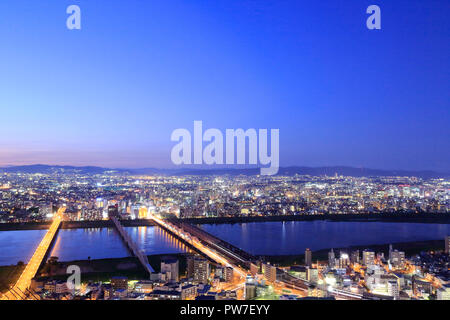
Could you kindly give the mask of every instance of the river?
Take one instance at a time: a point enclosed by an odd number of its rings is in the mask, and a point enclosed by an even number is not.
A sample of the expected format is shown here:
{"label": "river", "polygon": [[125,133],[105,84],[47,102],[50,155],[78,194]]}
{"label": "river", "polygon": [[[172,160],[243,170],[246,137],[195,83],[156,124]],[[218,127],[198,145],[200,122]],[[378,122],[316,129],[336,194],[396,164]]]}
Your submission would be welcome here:
{"label": "river", "polygon": [[[443,239],[450,234],[450,224],[408,223],[366,222],[293,221],[291,222],[259,222],[235,224],[221,224],[199,225],[205,230],[222,239],[255,255],[286,255],[303,253],[306,248],[316,250],[334,247],[345,247],[355,245],[363,245]],[[64,229],[60,230],[51,252],[51,256],[58,256],[60,261],[91,259],[114,258],[126,257],[130,255],[117,233],[114,229],[102,228],[93,228],[89,229]],[[46,230],[22,230],[18,231],[0,231],[0,265],[6,265],[15,264],[19,261],[27,262],[44,235]],[[126,229],[144,252],[149,255],[156,254],[171,254],[187,252],[188,248],[182,243],[169,234],[158,227],[127,227]]]}

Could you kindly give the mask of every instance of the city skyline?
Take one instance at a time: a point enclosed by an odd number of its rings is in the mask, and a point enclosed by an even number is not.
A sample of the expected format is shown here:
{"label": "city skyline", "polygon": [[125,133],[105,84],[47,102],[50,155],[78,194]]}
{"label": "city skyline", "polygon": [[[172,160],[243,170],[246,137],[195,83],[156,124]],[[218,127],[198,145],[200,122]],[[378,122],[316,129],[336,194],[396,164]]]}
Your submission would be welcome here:
{"label": "city skyline", "polygon": [[417,0],[382,4],[382,30],[367,30],[366,25],[368,1],[351,1],[344,3],[330,0],[317,3],[282,2],[220,1],[212,3],[176,1],[170,4],[129,1],[126,6],[112,2],[107,5],[77,0],[82,12],[82,30],[67,30],[65,23],[67,18],[66,9],[71,1],[30,3],[26,1],[5,1],[0,4],[0,36],[4,50],[0,51],[2,125],[0,129],[0,166],[29,164],[88,165],[116,168],[173,168],[170,158],[170,133],[177,128],[191,128],[193,120],[203,120],[206,126],[224,130],[228,128],[280,128],[280,166],[348,166],[387,169],[450,171],[450,150],[448,142],[449,82],[448,36],[450,9],[443,0],[428,3],[426,8]]}
{"label": "city skyline", "polygon": [[16,301],[52,301],[51,304],[90,301],[134,301],[169,318],[184,316],[281,318],[304,313],[309,301],[387,301],[450,301],[450,283],[450,2],[446,0],[345,0],[304,1],[300,0],[130,0],[102,1],[80,0],[1,0],[0,13],[0,304]]}
{"label": "city skyline", "polygon": [[[244,175],[184,176],[151,174],[129,175],[111,171],[89,175],[80,170],[66,171],[54,170],[46,173],[5,172],[0,175],[0,241],[3,253],[0,257],[0,270],[11,270],[0,277],[0,299],[15,300],[59,300],[70,299],[117,300],[291,300],[315,299],[358,300],[448,300],[450,296],[449,271],[449,179],[389,176],[354,177],[348,176],[304,175],[282,176]],[[99,278],[83,270],[85,266],[94,267]],[[61,274],[72,274],[64,281],[54,276]],[[10,276],[13,270],[19,271],[16,276]]]}

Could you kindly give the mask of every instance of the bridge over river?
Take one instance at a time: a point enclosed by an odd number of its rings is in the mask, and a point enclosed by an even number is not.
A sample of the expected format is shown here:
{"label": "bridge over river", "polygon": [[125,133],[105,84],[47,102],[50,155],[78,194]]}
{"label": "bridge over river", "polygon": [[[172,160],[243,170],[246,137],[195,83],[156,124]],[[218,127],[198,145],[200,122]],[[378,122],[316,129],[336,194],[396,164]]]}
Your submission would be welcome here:
{"label": "bridge over river", "polygon": [[61,207],[54,216],[53,221],[44,237],[38,246],[33,255],[23,271],[15,285],[0,298],[3,300],[20,300],[30,298],[38,298],[38,296],[32,293],[29,289],[32,280],[41,266],[51,247],[58,232],[62,219],[63,214],[65,211],[65,207]]}
{"label": "bridge over river", "polygon": [[[236,288],[242,288],[246,278],[250,273],[250,266],[259,262],[257,257],[217,237],[212,235],[198,227],[183,221],[164,220],[152,214],[148,222],[158,226],[187,244],[213,261],[224,266],[233,268],[235,274],[239,280],[233,284]],[[8,292],[1,297],[3,299],[18,300],[25,299],[38,299],[39,297],[30,290],[31,281],[35,276],[52,246],[62,222],[64,210],[62,207],[55,216],[47,232],[16,283]],[[287,289],[300,295],[306,296],[310,285],[307,281],[289,275],[283,270],[277,268],[277,281],[274,282],[275,287],[282,291]],[[154,272],[148,261],[147,257],[132,240],[122,225],[122,221],[112,216],[110,222],[117,230],[126,245],[142,265],[145,270],[150,274]],[[336,292],[336,294],[330,293],[333,295],[349,299],[359,299],[359,296],[346,296],[346,292]]]}

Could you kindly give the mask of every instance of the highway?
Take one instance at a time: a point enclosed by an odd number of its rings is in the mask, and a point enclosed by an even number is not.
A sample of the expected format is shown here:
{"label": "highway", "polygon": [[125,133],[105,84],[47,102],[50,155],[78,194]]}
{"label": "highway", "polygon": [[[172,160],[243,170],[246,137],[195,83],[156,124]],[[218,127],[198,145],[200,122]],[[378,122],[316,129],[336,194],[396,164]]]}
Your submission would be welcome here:
{"label": "highway", "polygon": [[[209,238],[203,241],[188,232],[189,228],[185,230],[182,225],[178,226],[151,214],[151,219],[158,225],[172,233],[192,246],[214,261],[224,266],[233,268],[235,276],[233,281],[222,288],[224,290],[229,290],[236,291],[242,295],[245,281],[249,272],[236,264],[237,261],[242,262],[246,262],[235,252],[231,252],[229,248],[224,248],[213,241],[209,245]],[[65,208],[63,207],[58,210],[53,219],[53,222],[14,286],[6,293],[1,298],[1,300],[21,300],[31,298],[38,298],[38,296],[33,294],[28,290],[31,284],[31,280],[34,278],[46,255],[61,224]],[[306,296],[308,291],[308,283],[297,278],[291,276],[284,272],[279,272],[283,274],[282,280],[271,283],[278,294],[283,294],[288,290],[293,294],[301,296]],[[349,297],[345,296],[345,298],[359,298],[357,297]],[[341,297],[342,293],[337,295]],[[204,236],[200,233],[199,236]]]}
{"label": "highway", "polygon": [[200,240],[192,236],[188,233],[181,229],[175,226],[170,223],[159,218],[154,215],[151,215],[151,220],[152,218],[157,224],[173,233],[213,260],[225,266],[233,268],[234,272],[240,276],[244,280],[248,273],[243,269],[235,265],[225,257],[220,254],[214,250],[202,244]]}
{"label": "highway", "polygon": [[25,299],[29,296],[27,289],[30,287],[31,281],[35,276],[46,255],[53,240],[58,230],[62,220],[62,216],[65,211],[65,207],[63,207],[58,210],[53,219],[53,222],[28,263],[14,286],[6,293],[0,298],[3,300],[20,300]]}
{"label": "highway", "polygon": [[[231,258],[235,256],[235,254],[226,250],[228,257],[221,254],[214,250],[215,243],[210,244],[212,247],[205,245],[198,239],[185,230],[165,220],[160,219],[154,215],[151,215],[151,219],[156,223],[167,230],[168,230],[191,245],[214,261],[228,267],[232,267],[238,278],[230,284],[229,290],[236,290],[243,289],[246,278],[249,272],[233,263],[236,259]],[[282,290],[288,290],[300,296],[307,296],[307,287],[299,287],[288,282],[283,281],[276,283],[271,283],[279,294],[283,294]],[[220,247],[223,251],[224,248]]]}

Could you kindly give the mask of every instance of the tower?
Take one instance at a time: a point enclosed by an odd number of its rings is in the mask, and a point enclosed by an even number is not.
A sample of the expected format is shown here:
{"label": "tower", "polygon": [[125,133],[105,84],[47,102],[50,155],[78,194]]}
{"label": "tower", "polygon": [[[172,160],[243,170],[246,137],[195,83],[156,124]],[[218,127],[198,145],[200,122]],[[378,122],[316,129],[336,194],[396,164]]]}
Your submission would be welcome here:
{"label": "tower", "polygon": [[305,266],[310,267],[312,266],[312,253],[310,249],[308,247],[305,251]]}

